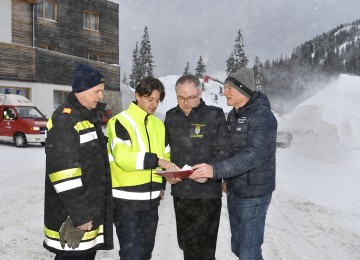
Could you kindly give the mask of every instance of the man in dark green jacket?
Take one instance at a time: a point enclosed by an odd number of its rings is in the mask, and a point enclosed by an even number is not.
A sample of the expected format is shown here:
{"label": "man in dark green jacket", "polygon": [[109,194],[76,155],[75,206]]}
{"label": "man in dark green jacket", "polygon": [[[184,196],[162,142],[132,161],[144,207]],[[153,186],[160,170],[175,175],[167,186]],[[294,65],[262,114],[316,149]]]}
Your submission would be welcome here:
{"label": "man in dark green jacket", "polygon": [[[201,98],[202,93],[201,85],[199,79],[192,75],[184,75],[178,79],[175,86],[177,95],[178,105],[166,113],[165,124],[171,150],[171,161],[182,168],[185,164],[192,166],[201,162],[212,163],[225,159],[230,156],[230,139],[226,129],[226,122],[224,113],[221,108],[206,105]],[[171,193],[173,197],[176,218],[177,230],[177,234],[179,246],[183,251],[184,259],[215,259],[216,244],[221,210],[222,184],[222,180],[202,182],[202,180],[182,179],[167,179],[172,184]]]}
{"label": "man in dark green jacket", "polygon": [[68,96],[67,101],[54,111],[47,125],[46,151],[46,159],[44,232],[45,234],[44,247],[57,255],[54,259],[95,259],[96,250],[105,250],[113,248],[111,179],[107,151],[107,141],[102,131],[101,124],[105,104],[99,102],[103,98],[104,86],[104,77],[99,71],[85,64],[78,64],[72,86],[73,90]]}

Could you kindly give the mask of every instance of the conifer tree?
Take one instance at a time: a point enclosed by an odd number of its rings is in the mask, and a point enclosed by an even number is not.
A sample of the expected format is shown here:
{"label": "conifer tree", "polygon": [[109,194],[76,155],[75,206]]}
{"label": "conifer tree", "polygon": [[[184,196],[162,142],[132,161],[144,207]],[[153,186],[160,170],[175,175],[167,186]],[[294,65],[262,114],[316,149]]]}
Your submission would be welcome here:
{"label": "conifer tree", "polygon": [[260,60],[258,56],[256,56],[255,59],[253,68],[254,76],[255,90],[263,92],[264,72],[263,74],[263,65]]}
{"label": "conifer tree", "polygon": [[186,66],[184,70],[183,75],[187,75],[191,74],[189,67],[189,61],[188,63],[187,61]]}
{"label": "conifer tree", "polygon": [[124,73],[122,81],[123,84],[128,84],[127,79],[128,81],[126,74],[127,73]]}
{"label": "conifer tree", "polygon": [[248,63],[248,59],[243,49],[244,47],[244,43],[243,37],[240,30],[239,29],[235,42],[234,49],[230,56],[226,61],[227,67],[226,71],[228,75],[235,72],[240,68],[242,67],[246,67]]}
{"label": "conifer tree", "polygon": [[147,26],[145,26],[144,31],[144,32],[141,43],[139,52],[140,54],[140,64],[141,68],[142,76],[154,76],[153,72],[154,68],[154,65],[153,56],[151,52],[151,46],[150,39]]}
{"label": "conifer tree", "polygon": [[214,99],[213,99],[216,104],[218,103],[218,95],[216,93],[214,96]]}
{"label": "conifer tree", "polygon": [[232,73],[234,70],[235,72],[235,64],[234,51],[227,60],[226,62],[227,66],[227,67],[226,71],[228,75]]}
{"label": "conifer tree", "polygon": [[138,45],[138,41],[136,41],[136,45],[132,56],[133,61],[132,64],[132,71],[130,75],[129,74],[130,82],[130,87],[135,88],[136,88],[137,84],[141,81],[143,74],[142,76],[142,71],[140,61],[140,57]]}
{"label": "conifer tree", "polygon": [[200,56],[198,61],[197,63],[197,67],[195,69],[195,76],[199,78],[203,78],[206,71],[206,66],[203,62],[202,57]]}

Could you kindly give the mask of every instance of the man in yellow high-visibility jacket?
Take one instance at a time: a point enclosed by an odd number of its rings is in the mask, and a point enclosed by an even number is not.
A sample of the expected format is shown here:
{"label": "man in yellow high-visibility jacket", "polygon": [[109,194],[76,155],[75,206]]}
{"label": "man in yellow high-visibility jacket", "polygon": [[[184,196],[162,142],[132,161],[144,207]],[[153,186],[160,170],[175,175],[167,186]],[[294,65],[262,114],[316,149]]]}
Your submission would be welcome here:
{"label": "man in yellow high-visibility jacket", "polygon": [[151,255],[154,245],[158,219],[158,207],[160,203],[161,194],[165,188],[166,181],[160,176],[154,173],[158,167],[168,170],[179,169],[176,165],[168,161],[170,157],[170,149],[168,145],[163,122],[153,115],[160,101],[164,100],[165,90],[163,85],[157,78],[147,77],[140,82],[136,88],[135,95],[136,101],[132,102],[127,110],[122,112],[110,119],[107,126],[108,146],[112,179],[114,210],[114,221],[120,246],[119,256],[123,260],[142,260],[151,259]]}

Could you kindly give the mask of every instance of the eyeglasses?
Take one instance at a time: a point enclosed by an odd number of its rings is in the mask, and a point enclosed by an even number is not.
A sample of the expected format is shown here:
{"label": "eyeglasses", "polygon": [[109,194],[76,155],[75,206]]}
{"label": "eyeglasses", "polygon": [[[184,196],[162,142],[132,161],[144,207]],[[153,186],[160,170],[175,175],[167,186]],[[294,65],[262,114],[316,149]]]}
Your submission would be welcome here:
{"label": "eyeglasses", "polygon": [[178,103],[179,102],[185,103],[183,102],[188,101],[190,103],[195,101],[198,96],[199,96],[200,92],[198,92],[197,95],[191,96],[186,98],[181,96],[177,96]]}

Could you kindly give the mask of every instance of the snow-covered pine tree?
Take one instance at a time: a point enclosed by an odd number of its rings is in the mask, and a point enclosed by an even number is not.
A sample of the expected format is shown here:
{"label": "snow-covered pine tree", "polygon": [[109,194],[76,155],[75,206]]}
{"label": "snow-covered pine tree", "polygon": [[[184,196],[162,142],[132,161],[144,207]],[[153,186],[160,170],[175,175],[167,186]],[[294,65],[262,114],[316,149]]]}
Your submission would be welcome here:
{"label": "snow-covered pine tree", "polygon": [[254,76],[255,90],[258,91],[263,92],[264,75],[263,72],[263,65],[260,60],[258,56],[256,56],[255,59],[253,68]]}
{"label": "snow-covered pine tree", "polygon": [[132,63],[132,70],[130,76],[129,74],[130,82],[130,87],[134,88],[135,89],[137,85],[141,80],[142,76],[142,71],[140,65],[140,59],[139,55],[138,41],[136,41],[136,45],[132,55],[133,62]]}
{"label": "snow-covered pine tree", "polygon": [[238,34],[235,41],[234,49],[230,56],[226,61],[227,67],[226,71],[228,75],[235,72],[240,68],[242,67],[246,67],[249,61],[243,49],[244,47],[244,41],[240,30],[239,28]]}
{"label": "snow-covered pine tree", "polygon": [[153,72],[154,70],[154,65],[153,56],[151,52],[151,46],[150,39],[147,26],[145,26],[143,35],[140,47],[140,52],[139,50],[140,56],[140,64],[143,78],[145,76],[154,76]]}
{"label": "snow-covered pine tree", "polygon": [[227,67],[226,71],[228,75],[232,73],[234,70],[235,72],[235,64],[234,51],[227,60],[226,63]]}
{"label": "snow-covered pine tree", "polygon": [[189,61],[188,63],[187,61],[186,66],[184,70],[183,75],[187,75],[191,74],[189,67]]}
{"label": "snow-covered pine tree", "polygon": [[124,84],[128,84],[128,81],[127,83],[128,80],[125,72],[123,75],[122,83]]}
{"label": "snow-covered pine tree", "polygon": [[199,59],[197,63],[197,67],[195,69],[195,76],[199,78],[203,78],[206,71],[206,66],[203,62],[201,55],[200,55]]}

